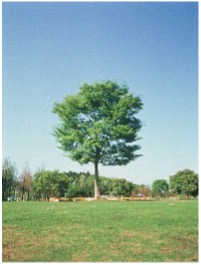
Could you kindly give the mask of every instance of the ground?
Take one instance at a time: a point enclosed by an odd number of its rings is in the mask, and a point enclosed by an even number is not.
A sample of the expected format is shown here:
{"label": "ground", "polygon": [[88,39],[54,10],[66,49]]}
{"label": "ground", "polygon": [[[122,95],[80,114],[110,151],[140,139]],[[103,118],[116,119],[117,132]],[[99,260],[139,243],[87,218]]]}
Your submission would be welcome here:
{"label": "ground", "polygon": [[35,202],[3,202],[3,262],[9,262],[13,261],[18,262],[89,262],[175,262],[198,261],[198,200],[190,200],[188,201],[172,201],[106,202],[65,202],[61,203]]}

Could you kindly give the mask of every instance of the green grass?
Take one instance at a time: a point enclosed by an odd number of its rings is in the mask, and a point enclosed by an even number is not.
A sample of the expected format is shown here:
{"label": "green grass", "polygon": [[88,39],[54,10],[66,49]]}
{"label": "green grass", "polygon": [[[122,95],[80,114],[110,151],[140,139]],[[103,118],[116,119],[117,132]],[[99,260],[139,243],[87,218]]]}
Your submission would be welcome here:
{"label": "green grass", "polygon": [[193,201],[173,201],[121,202],[83,202],[61,203],[29,202],[23,202],[11,203],[6,202],[2,204],[3,214],[3,262],[16,262],[175,262],[198,261],[198,200]]}

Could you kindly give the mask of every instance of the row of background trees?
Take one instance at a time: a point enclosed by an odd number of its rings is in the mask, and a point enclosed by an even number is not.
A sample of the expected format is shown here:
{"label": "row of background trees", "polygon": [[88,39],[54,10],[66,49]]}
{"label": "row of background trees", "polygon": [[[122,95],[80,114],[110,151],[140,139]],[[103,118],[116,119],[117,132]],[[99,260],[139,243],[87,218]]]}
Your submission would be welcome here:
{"label": "row of background trees", "polygon": [[[42,169],[32,175],[28,165],[26,165],[21,175],[17,177],[17,172],[15,164],[8,158],[3,161],[2,172],[2,200],[6,200],[11,197],[14,196],[22,200],[48,200],[52,197],[65,197],[69,198],[78,197],[94,197],[94,176],[89,173],[81,172],[77,173],[72,171],[66,172],[60,172],[57,170],[51,171]],[[184,195],[188,197],[198,197],[198,174],[188,169],[178,172],[169,178],[169,183],[164,179],[158,179],[154,181],[151,187],[141,184],[142,185],[135,184],[122,178],[114,178],[100,177],[99,182],[100,194],[102,195],[125,196],[123,197],[135,196],[138,194],[142,194],[147,197],[153,197],[157,196],[164,197],[168,197],[174,195]]]}

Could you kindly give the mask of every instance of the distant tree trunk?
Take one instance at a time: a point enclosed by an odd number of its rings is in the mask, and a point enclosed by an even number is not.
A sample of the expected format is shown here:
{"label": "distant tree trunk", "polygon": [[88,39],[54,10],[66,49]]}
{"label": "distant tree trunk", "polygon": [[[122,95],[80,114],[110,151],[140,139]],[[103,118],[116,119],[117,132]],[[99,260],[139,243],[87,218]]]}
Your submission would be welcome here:
{"label": "distant tree trunk", "polygon": [[6,199],[6,193],[4,189],[2,193],[3,196],[2,197],[3,201],[6,201],[7,197]]}
{"label": "distant tree trunk", "polygon": [[23,185],[22,190],[22,197],[21,198],[23,202],[24,200],[24,196],[25,190]]}
{"label": "distant tree trunk", "polygon": [[99,200],[100,196],[99,187],[99,175],[98,168],[98,164],[96,161],[94,164],[95,169],[95,173],[94,186],[94,196],[95,200]]}

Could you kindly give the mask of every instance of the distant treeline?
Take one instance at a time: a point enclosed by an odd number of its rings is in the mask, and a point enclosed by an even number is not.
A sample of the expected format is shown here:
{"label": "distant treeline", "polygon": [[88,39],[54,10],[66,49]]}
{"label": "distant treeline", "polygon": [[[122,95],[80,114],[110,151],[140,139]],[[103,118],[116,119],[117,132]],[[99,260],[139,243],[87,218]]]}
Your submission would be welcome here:
{"label": "distant treeline", "polygon": [[[32,190],[34,199],[40,200],[41,199],[45,199],[49,200],[50,197],[66,197],[70,198],[77,197],[94,197],[94,176],[89,173],[80,172],[78,173],[70,171],[61,173],[57,171],[45,171],[37,172],[34,176],[32,186]],[[117,179],[102,177],[101,176],[99,182],[101,194],[104,194],[118,196],[131,196],[132,192],[134,192],[136,188],[136,185],[124,179]]]}
{"label": "distant treeline", "polygon": [[[52,171],[48,170],[40,170],[32,176],[32,175],[27,164],[25,168],[21,175],[17,177],[15,165],[11,163],[10,159],[5,159],[3,164],[2,173],[3,180],[2,183],[2,199],[6,201],[8,197],[14,196],[23,200],[48,200],[52,197],[65,197],[70,198],[83,196],[84,197],[94,197],[94,176],[87,172],[79,172],[79,173],[71,171],[65,172],[60,172],[57,170]],[[121,179],[115,178],[100,177],[99,183],[100,187],[100,192],[105,195],[124,196],[130,196],[135,193],[142,192],[146,187],[145,185],[138,185],[128,181],[122,178]],[[148,191],[150,189],[147,186]]]}
{"label": "distant treeline", "polygon": [[[13,197],[22,200],[48,200],[52,197],[64,197],[68,198],[81,197],[94,197],[94,176],[87,172],[79,172],[79,173],[71,171],[65,172],[60,172],[57,170],[52,171],[41,169],[33,175],[31,173],[28,164],[25,167],[20,176],[18,176],[15,164],[8,158],[3,161],[2,172],[2,200],[5,201]],[[140,194],[147,197],[151,197],[155,196],[166,197],[174,195],[183,194],[188,197],[192,196],[195,197],[198,195],[198,175],[192,171],[187,169],[187,170],[180,171],[175,175],[170,177],[170,185],[165,179],[159,179],[154,181],[151,188],[143,184],[139,185],[131,182],[123,178],[114,178],[100,177],[99,180],[100,194],[105,195],[122,196],[126,197],[135,196]]]}

